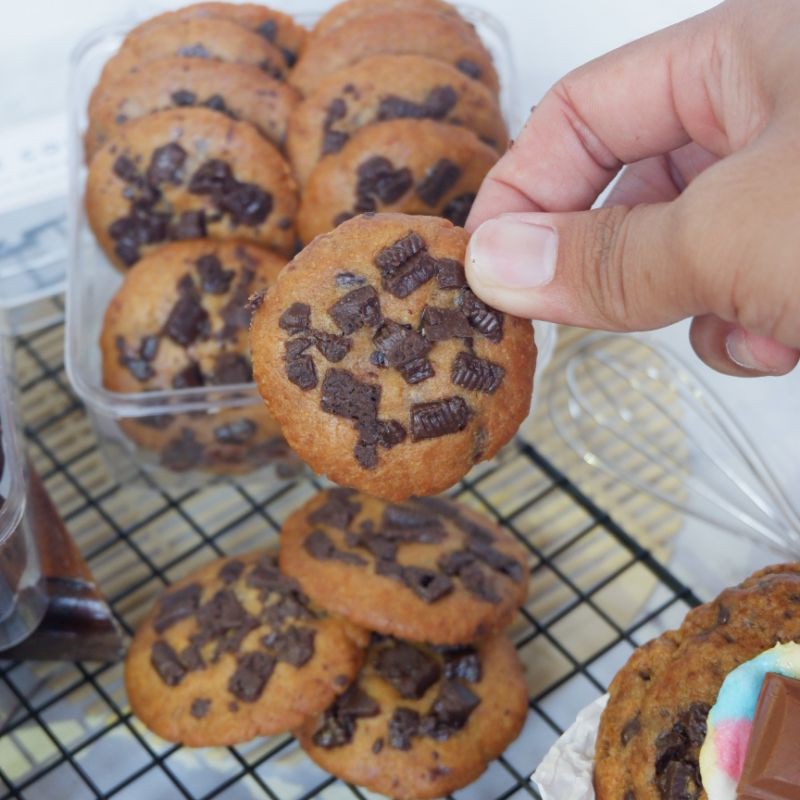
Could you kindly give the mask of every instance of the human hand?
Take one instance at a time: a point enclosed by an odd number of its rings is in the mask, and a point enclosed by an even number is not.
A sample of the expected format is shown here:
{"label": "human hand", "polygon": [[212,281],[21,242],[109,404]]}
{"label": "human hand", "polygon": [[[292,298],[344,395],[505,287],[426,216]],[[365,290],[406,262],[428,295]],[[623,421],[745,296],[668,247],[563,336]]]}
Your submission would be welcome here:
{"label": "human hand", "polygon": [[[487,302],[520,316],[609,330],[649,330],[693,316],[690,338],[695,351],[708,365],[728,374],[747,376],[789,373],[800,359],[800,15],[797,0],[729,0],[711,11],[635,42],[577,69],[556,84],[532,113],[515,143],[486,177],[466,226],[473,233],[467,257],[467,275],[473,290]],[[587,211],[625,163],[626,167],[602,209]]]}

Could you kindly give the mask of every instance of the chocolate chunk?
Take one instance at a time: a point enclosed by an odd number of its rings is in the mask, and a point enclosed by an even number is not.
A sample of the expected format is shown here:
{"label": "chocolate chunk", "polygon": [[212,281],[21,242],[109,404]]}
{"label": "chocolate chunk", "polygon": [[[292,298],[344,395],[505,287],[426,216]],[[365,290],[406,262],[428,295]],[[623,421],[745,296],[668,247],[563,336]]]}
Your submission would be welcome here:
{"label": "chocolate chunk", "polygon": [[182,280],[179,284],[180,295],[171,310],[164,326],[163,333],[176,343],[187,348],[201,338],[207,338],[210,330],[210,322],[208,313],[203,307],[191,281],[186,282]]}
{"label": "chocolate chunk", "polygon": [[385,680],[391,684],[404,699],[421,699],[428,689],[440,679],[441,671],[437,660],[420,649],[406,642],[395,642],[391,646],[380,649],[374,658],[373,665],[377,673]]}
{"label": "chocolate chunk", "polygon": [[400,366],[398,369],[406,382],[411,385],[417,384],[434,376],[436,372],[428,359],[423,358],[414,360]]}
{"label": "chocolate chunk", "polygon": [[230,166],[225,162],[219,159],[212,159],[205,162],[195,171],[188,184],[188,191],[195,194],[217,194],[235,182]]}
{"label": "chocolate chunk", "polygon": [[721,626],[722,625],[726,625],[730,620],[730,610],[724,605],[720,604],[718,608],[717,619],[717,624]]}
{"label": "chocolate chunk", "polygon": [[476,562],[476,556],[468,551],[463,549],[449,552],[441,555],[437,561],[437,567],[445,574],[452,577],[460,574],[460,572]]}
{"label": "chocolate chunk", "polygon": [[399,707],[394,712],[389,722],[388,741],[390,746],[396,749],[406,751],[411,749],[411,739],[419,735],[420,715],[412,709]]}
{"label": "chocolate chunk", "polygon": [[378,463],[378,457],[377,446],[373,443],[369,443],[359,439],[354,448],[354,456],[358,464],[365,469],[372,469],[376,467]]}
{"label": "chocolate chunk", "polygon": [[420,330],[427,340],[431,342],[444,341],[453,338],[470,338],[475,334],[463,312],[457,309],[447,309],[434,306],[425,306],[421,315]]}
{"label": "chocolate chunk", "polygon": [[256,424],[251,420],[243,418],[224,425],[219,426],[214,429],[214,438],[222,444],[229,445],[244,445],[251,439],[256,432],[257,428]]}
{"label": "chocolate chunk", "polygon": [[191,703],[190,712],[191,716],[197,719],[202,719],[207,715],[211,705],[211,700],[207,698],[197,698]]}
{"label": "chocolate chunk", "polygon": [[204,385],[204,377],[199,365],[196,361],[191,360],[187,366],[173,376],[171,383],[174,389],[181,389],[197,387]]}
{"label": "chocolate chunk", "polygon": [[446,740],[454,733],[465,726],[471,714],[480,703],[480,698],[468,688],[458,681],[445,681],[432,705],[431,710],[423,722],[422,730],[427,735],[437,740]]}
{"label": "chocolate chunk", "polygon": [[387,320],[378,328],[373,337],[373,342],[378,350],[383,354],[387,366],[397,368],[409,362],[427,355],[431,348],[430,343],[421,335],[415,331],[409,326],[405,326],[391,320]]}
{"label": "chocolate chunk", "polygon": [[335,284],[337,288],[346,288],[362,286],[367,283],[367,279],[363,276],[348,272],[341,272],[336,274],[335,279]]}
{"label": "chocolate chunk", "polygon": [[153,621],[153,627],[156,633],[160,635],[177,622],[194,614],[198,608],[203,588],[198,584],[191,584],[183,588],[167,593],[160,599],[157,613]]}
{"label": "chocolate chunk", "polygon": [[377,716],[380,712],[380,707],[375,700],[356,684],[352,684],[334,703],[324,714],[322,726],[315,732],[313,739],[315,744],[326,749],[330,749],[348,744],[352,740],[356,725],[358,719]]}
{"label": "chocolate chunk", "polygon": [[468,217],[476,196],[474,193],[464,193],[450,200],[441,212],[441,216],[448,220],[458,227],[463,227]]}
{"label": "chocolate chunk", "polygon": [[258,626],[258,620],[247,612],[233,591],[229,589],[221,589],[207,602],[198,609],[197,614],[198,632],[191,637],[191,643],[201,647],[212,642],[216,643],[211,661],[216,662],[223,653],[236,653],[249,632]]}
{"label": "chocolate chunk", "polygon": [[197,671],[205,668],[206,666],[199,647],[191,643],[181,651],[178,656],[181,663],[188,671]]}
{"label": "chocolate chunk", "polygon": [[373,742],[372,749],[373,754],[377,755],[382,751],[384,744],[383,738],[378,738]]}
{"label": "chocolate chunk", "polygon": [[382,420],[378,422],[378,443],[386,449],[390,449],[405,440],[407,435],[404,427],[398,422],[394,420]]}
{"label": "chocolate chunk", "polygon": [[183,428],[178,437],[169,441],[162,451],[161,458],[162,464],[171,470],[179,472],[195,468],[203,462],[204,447],[196,438],[194,433],[191,429]]}
{"label": "chocolate chunk", "polygon": [[[373,286],[363,286],[349,292],[342,297],[328,309],[328,313],[344,334],[349,335],[363,327],[374,327],[381,323],[382,317],[379,298]],[[337,286],[340,279],[337,275]]]}
{"label": "chocolate chunk", "polygon": [[234,582],[240,578],[244,570],[245,566],[244,562],[237,560],[230,560],[224,564],[218,572],[218,576],[226,585]]}
{"label": "chocolate chunk", "polygon": [[182,89],[176,91],[171,94],[171,99],[175,106],[182,107],[193,106],[196,102],[196,94],[188,90]]}
{"label": "chocolate chunk", "polygon": [[425,99],[424,106],[427,112],[427,116],[433,119],[443,119],[456,104],[458,100],[458,95],[451,85],[443,85],[432,88]]}
{"label": "chocolate chunk", "polygon": [[213,385],[226,385],[248,383],[252,381],[252,368],[248,358],[242,354],[228,352],[217,355],[210,381]]}
{"label": "chocolate chunk", "polygon": [[474,295],[470,289],[464,288],[460,293],[457,302],[467,318],[471,326],[493,343],[499,343],[503,337],[503,326],[504,314],[486,305]]}
{"label": "chocolate chunk", "polygon": [[155,375],[155,371],[148,362],[140,358],[125,356],[121,356],[120,361],[137,380],[141,382],[147,381]]}
{"label": "chocolate chunk", "polygon": [[443,119],[457,102],[457,94],[451,86],[443,85],[432,89],[428,94],[424,102],[420,104],[394,95],[389,95],[381,98],[378,109],[377,116],[377,121],[386,121],[406,118],[415,119]]}
{"label": "chocolate chunk", "polygon": [[284,342],[284,356],[287,361],[292,360],[299,356],[315,344],[315,339],[311,336],[297,336]]}
{"label": "chocolate chunk", "polygon": [[202,105],[207,108],[227,115],[232,118],[236,119],[236,115],[228,109],[224,99],[220,94],[214,94],[207,98]]}
{"label": "chocolate chunk", "polygon": [[680,762],[671,762],[657,780],[658,789],[661,796],[665,800],[696,800],[700,797],[701,785],[697,769],[691,765]]}
{"label": "chocolate chunk", "polygon": [[289,596],[281,597],[275,602],[266,607],[262,613],[262,620],[274,628],[280,628],[286,621],[300,619],[306,619],[313,618],[313,614],[309,610],[301,599],[295,594]]}
{"label": "chocolate chunk", "polygon": [[385,535],[397,541],[433,544],[441,542],[446,536],[442,521],[425,509],[421,509],[406,505],[393,505],[385,505],[382,517],[381,526]]}
{"label": "chocolate chunk", "polygon": [[457,289],[467,285],[465,273],[463,265],[458,260],[442,258],[437,260],[437,282],[440,289]]}
{"label": "chocolate chunk", "polygon": [[267,647],[272,648],[278,661],[282,661],[298,668],[307,663],[314,656],[314,643],[316,631],[312,628],[291,626],[284,631],[272,633],[262,638],[262,643]]}
{"label": "chocolate chunk", "polygon": [[422,238],[415,232],[411,232],[379,252],[375,259],[375,263],[383,277],[391,277],[396,273],[397,269],[418,253],[426,250],[427,246]]}
{"label": "chocolate chunk", "polygon": [[241,224],[253,227],[262,224],[271,212],[273,205],[272,195],[255,184],[249,183],[236,183],[236,185],[226,189],[219,199],[218,204],[221,210],[229,213],[233,225]]}
{"label": "chocolate chunk", "polygon": [[141,177],[137,168],[133,160],[123,154],[116,158],[112,167],[113,173],[124,182],[136,185],[141,182]]}
{"label": "chocolate chunk", "polygon": [[186,211],[181,213],[176,223],[172,224],[169,229],[168,236],[171,240],[183,240],[199,238],[205,238],[207,233],[206,227],[205,210],[197,210],[195,211]]}
{"label": "chocolate chunk", "polygon": [[168,686],[173,687],[178,685],[182,680],[186,673],[185,667],[181,664],[175,651],[169,644],[161,640],[157,640],[154,644],[151,651],[150,662],[152,666],[163,682]]}
{"label": "chocolate chunk", "polygon": [[461,72],[474,79],[480,79],[482,72],[480,66],[470,59],[462,58],[457,61],[456,66]]}
{"label": "chocolate chunk", "polygon": [[357,554],[348,552],[337,548],[330,536],[323,531],[319,530],[314,530],[305,539],[303,545],[304,549],[314,558],[318,560],[334,560],[355,566],[364,566],[368,563],[363,557]]}
{"label": "chocolate chunk", "polygon": [[303,603],[307,600],[300,590],[299,584],[293,579],[283,574],[279,568],[276,555],[269,553],[259,558],[246,579],[247,586],[258,589],[262,600],[266,600],[273,592],[285,597],[294,597]]}
{"label": "chocolate chunk", "polygon": [[237,666],[228,683],[228,691],[241,701],[251,703],[259,699],[276,665],[276,660],[268,654],[258,651],[247,653],[239,658]]}
{"label": "chocolate chunk", "polygon": [[361,504],[356,502],[351,499],[355,492],[349,489],[336,488],[329,491],[328,496],[325,503],[313,511],[308,517],[308,521],[314,524],[330,525],[341,530],[346,530],[361,509]]}
{"label": "chocolate chunk", "polygon": [[179,186],[181,180],[179,174],[188,154],[179,144],[173,142],[157,148],[153,152],[147,172],[147,179],[149,183],[156,185],[160,183],[169,182]]}
{"label": "chocolate chunk", "polygon": [[300,388],[305,391],[311,390],[317,386],[318,381],[315,364],[310,355],[302,355],[286,361],[285,369],[288,380]]}
{"label": "chocolate chunk", "polygon": [[115,242],[115,253],[126,266],[132,266],[140,257],[139,249],[142,245],[159,243],[166,240],[170,215],[166,213],[156,212],[148,205],[141,206],[134,205],[129,215],[116,220],[108,227],[109,235]]}
{"label": "chocolate chunk", "polygon": [[321,149],[321,155],[325,155],[337,153],[342,149],[349,139],[349,134],[345,132],[333,130],[324,131]]}
{"label": "chocolate chunk", "polygon": [[268,41],[275,43],[277,33],[277,25],[275,21],[271,19],[266,21],[256,28],[256,32]]}
{"label": "chocolate chunk", "polygon": [[192,45],[184,46],[178,49],[177,54],[182,57],[199,58],[210,58],[211,55],[207,48],[201,43],[196,43]]}
{"label": "chocolate chunk", "polygon": [[348,544],[352,542],[351,546],[364,548],[374,555],[376,559],[381,560],[391,561],[395,560],[398,548],[398,544],[394,541],[382,535],[373,533],[366,533],[359,535],[352,534],[351,539]]}
{"label": "chocolate chunk", "polygon": [[436,275],[436,262],[428,253],[422,252],[410,258],[391,278],[384,278],[382,284],[390,293],[399,298],[405,298]]}
{"label": "chocolate chunk", "polygon": [[402,568],[402,573],[399,577],[404,584],[426,603],[433,603],[453,592],[453,582],[449,577],[438,572],[422,567],[406,566]]}
{"label": "chocolate chunk", "polygon": [[359,425],[367,426],[371,423],[375,424],[381,393],[381,386],[358,381],[349,371],[337,369],[328,369],[323,380],[320,405],[323,411],[355,421]]}
{"label": "chocolate chunk", "polygon": [[496,604],[500,602],[502,598],[498,593],[492,577],[485,572],[478,564],[474,563],[464,565],[458,572],[459,578],[468,592],[478,599],[489,603]]}
{"label": "chocolate chunk", "polygon": [[305,303],[295,302],[289,308],[284,311],[279,320],[279,327],[291,334],[295,334],[310,329],[310,318],[311,310],[309,305]]}
{"label": "chocolate chunk", "polygon": [[413,177],[410,169],[406,168],[395,169],[392,163],[384,157],[375,156],[362,163],[357,169],[356,206],[357,211],[374,211],[376,198],[384,204],[391,204],[396,202],[413,186]]}
{"label": "chocolate chunk", "polygon": [[417,185],[415,190],[419,198],[427,205],[432,208],[436,206],[442,198],[458,181],[461,175],[461,169],[453,162],[446,158],[440,160],[430,168],[422,179]]}
{"label": "chocolate chunk", "polygon": [[464,430],[469,422],[471,412],[465,401],[458,395],[441,400],[411,405],[410,413],[411,441],[417,441],[444,436]]}
{"label": "chocolate chunk", "polygon": [[224,294],[228,292],[232,281],[235,276],[235,270],[225,270],[219,258],[213,252],[200,257],[196,262],[196,267],[200,277],[202,290],[210,294]]}
{"label": "chocolate chunk", "polygon": [[627,746],[631,739],[638,735],[641,730],[641,724],[638,713],[637,715],[629,720],[623,727],[620,737],[621,743],[623,746]]}
{"label": "chocolate chunk", "polygon": [[473,540],[468,543],[468,549],[482,561],[496,571],[506,575],[519,584],[525,577],[525,570],[516,559],[500,551],[485,542]]}
{"label": "chocolate chunk", "polygon": [[456,356],[451,369],[451,379],[454,384],[468,390],[490,394],[494,394],[502,383],[506,370],[500,365],[462,351]]}
{"label": "chocolate chunk", "polygon": [[444,661],[444,677],[449,680],[462,679],[472,683],[479,683],[482,678],[482,668],[479,654],[473,647],[468,646],[440,648]]}
{"label": "chocolate chunk", "polygon": [[351,349],[352,341],[348,337],[331,334],[320,331],[313,331],[316,348],[328,361],[335,363],[341,361]]}
{"label": "chocolate chunk", "polygon": [[699,797],[701,784],[698,765],[699,751],[706,736],[706,720],[710,706],[700,703],[694,703],[679,713],[676,721],[670,729],[659,734],[655,743],[655,761],[656,783],[662,798],[669,800],[695,799]]}

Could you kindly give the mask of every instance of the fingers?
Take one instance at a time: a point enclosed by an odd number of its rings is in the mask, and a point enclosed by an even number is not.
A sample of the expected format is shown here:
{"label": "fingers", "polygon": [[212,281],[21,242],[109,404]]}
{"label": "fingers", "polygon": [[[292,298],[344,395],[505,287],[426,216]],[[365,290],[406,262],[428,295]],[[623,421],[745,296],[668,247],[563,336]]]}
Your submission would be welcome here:
{"label": "fingers", "polygon": [[697,355],[712,368],[725,374],[741,377],[759,377],[767,375],[783,375],[792,371],[800,360],[800,350],[782,344],[769,337],[758,336],[747,332],[740,325],[723,320],[713,315],[705,315],[694,318],[690,330],[690,342]]}

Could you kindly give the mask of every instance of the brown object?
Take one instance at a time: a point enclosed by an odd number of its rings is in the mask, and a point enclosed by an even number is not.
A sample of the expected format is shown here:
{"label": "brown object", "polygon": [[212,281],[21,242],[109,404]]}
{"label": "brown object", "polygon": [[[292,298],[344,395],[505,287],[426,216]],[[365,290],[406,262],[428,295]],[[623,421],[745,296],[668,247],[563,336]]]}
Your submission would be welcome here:
{"label": "brown object", "polygon": [[800,800],[800,681],[777,674],[768,674],[764,679],[754,720],[747,755],[737,791],[737,800]]}
{"label": "brown object", "polygon": [[121,657],[123,645],[121,631],[109,607],[100,592],[88,567],[68,533],[54,505],[36,472],[29,467],[28,509],[31,527],[40,558],[44,589],[48,597],[48,606],[41,623],[35,632],[21,643],[2,653],[3,658],[78,661],[112,661]]}

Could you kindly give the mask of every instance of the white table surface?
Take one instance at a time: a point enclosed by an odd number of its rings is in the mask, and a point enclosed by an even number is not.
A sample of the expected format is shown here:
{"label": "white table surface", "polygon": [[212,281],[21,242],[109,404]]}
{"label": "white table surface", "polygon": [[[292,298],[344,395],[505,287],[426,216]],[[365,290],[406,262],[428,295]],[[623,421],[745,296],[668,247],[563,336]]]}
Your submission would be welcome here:
{"label": "white table surface", "polygon": [[[627,41],[713,6],[708,0],[561,0],[548,3],[525,0],[473,0],[473,4],[488,9],[504,23],[509,31],[519,76],[519,113],[521,118],[559,76],[585,61]],[[143,12],[143,0],[23,0],[4,0],[4,23],[0,28],[0,129],[38,116],[60,112],[65,108],[68,56],[75,43],[90,29]],[[800,370],[785,378],[746,381],[718,376],[705,369],[705,373],[767,454],[790,494],[796,495],[800,484]],[[773,558],[770,554],[701,527],[689,526],[680,540],[673,568],[704,596],[746,575],[753,568]],[[297,12],[317,11],[331,3],[312,0],[273,2],[274,6]],[[659,334],[684,352],[688,352],[684,324]],[[155,11],[171,4],[154,0],[145,4]]]}

